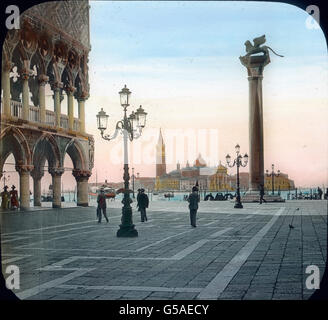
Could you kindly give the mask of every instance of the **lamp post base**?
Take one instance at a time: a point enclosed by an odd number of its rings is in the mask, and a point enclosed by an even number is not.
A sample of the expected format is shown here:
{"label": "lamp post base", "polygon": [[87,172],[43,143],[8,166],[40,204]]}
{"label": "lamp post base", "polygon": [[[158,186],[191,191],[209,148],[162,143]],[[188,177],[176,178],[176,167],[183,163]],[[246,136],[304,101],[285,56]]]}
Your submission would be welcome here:
{"label": "lamp post base", "polygon": [[236,202],[234,206],[234,208],[243,208],[243,206],[240,202]]}
{"label": "lamp post base", "polygon": [[117,237],[138,237],[138,232],[134,227],[136,226],[132,225],[124,226],[125,225],[120,225],[120,229],[117,232]]}

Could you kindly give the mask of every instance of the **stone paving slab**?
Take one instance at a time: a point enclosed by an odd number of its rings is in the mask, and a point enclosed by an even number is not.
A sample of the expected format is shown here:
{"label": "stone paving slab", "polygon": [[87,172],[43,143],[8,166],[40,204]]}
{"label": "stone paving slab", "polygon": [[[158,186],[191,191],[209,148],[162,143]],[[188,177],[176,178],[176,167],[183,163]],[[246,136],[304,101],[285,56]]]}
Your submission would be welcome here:
{"label": "stone paving slab", "polygon": [[[327,247],[327,201],[289,201],[285,203],[245,204],[243,209],[234,209],[231,202],[201,202],[196,229],[189,226],[189,216],[186,202],[168,201],[151,202],[148,212],[149,221],[141,224],[139,213],[134,210],[133,219],[139,234],[138,238],[117,238],[116,233],[121,217],[121,203],[109,202],[110,223],[97,224],[94,207],[80,208],[50,209],[22,212],[0,213],[1,229],[1,243],[3,255],[3,267],[14,264],[20,268],[20,289],[13,290],[21,299],[46,300],[71,299],[142,300],[245,299],[255,300],[262,299],[308,299],[314,291],[305,287],[306,276],[305,270],[308,265],[318,265],[322,277],[325,268]],[[288,228],[291,223],[295,228]]]}

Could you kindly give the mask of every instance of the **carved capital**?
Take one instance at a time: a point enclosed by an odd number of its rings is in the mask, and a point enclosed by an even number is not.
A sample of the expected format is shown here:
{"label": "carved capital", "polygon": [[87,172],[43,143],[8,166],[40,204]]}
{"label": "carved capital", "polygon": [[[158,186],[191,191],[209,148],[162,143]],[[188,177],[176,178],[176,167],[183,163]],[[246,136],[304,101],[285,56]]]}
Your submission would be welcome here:
{"label": "carved capital", "polygon": [[72,172],[72,173],[75,178],[77,182],[84,181],[88,181],[88,180],[92,173],[88,170],[84,170],[74,169]]}
{"label": "carved capital", "polygon": [[43,74],[41,74],[38,78],[39,85],[41,86],[45,86],[48,81],[49,81],[49,77]]}
{"label": "carved capital", "polygon": [[258,78],[263,77],[263,73],[264,69],[265,66],[270,63],[270,59],[269,55],[263,55],[255,56],[248,55],[240,57],[239,58],[242,64],[246,67],[248,72],[248,76],[252,78]]}
{"label": "carved capital", "polygon": [[16,165],[15,168],[17,172],[21,175],[22,174],[28,174],[33,170],[34,166],[32,165]]}
{"label": "carved capital", "polygon": [[61,82],[55,82],[51,84],[51,88],[54,92],[56,91],[60,91],[63,87],[63,83]]}
{"label": "carved capital", "polygon": [[63,168],[57,167],[59,168],[49,168],[49,170],[48,170],[51,175],[54,176],[61,176],[64,172],[64,168]]}
{"label": "carved capital", "polygon": [[39,180],[43,177],[44,173],[43,171],[37,170],[35,168],[31,171],[31,175],[34,180]]}
{"label": "carved capital", "polygon": [[14,65],[15,64],[7,60],[5,60],[4,62],[3,60],[2,67],[3,72],[10,72],[10,71]]}
{"label": "carved capital", "polygon": [[66,85],[65,90],[68,96],[69,95],[73,95],[76,90],[76,88],[72,86],[67,86]]}

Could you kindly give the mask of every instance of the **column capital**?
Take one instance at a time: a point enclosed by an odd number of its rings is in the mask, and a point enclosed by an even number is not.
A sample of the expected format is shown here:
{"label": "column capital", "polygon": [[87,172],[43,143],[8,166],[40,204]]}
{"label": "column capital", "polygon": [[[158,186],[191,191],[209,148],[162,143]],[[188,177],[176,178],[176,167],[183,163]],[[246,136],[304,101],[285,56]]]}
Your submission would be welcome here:
{"label": "column capital", "polygon": [[38,81],[40,86],[45,86],[48,81],[49,81],[49,77],[43,74],[41,74],[40,76],[39,74]]}
{"label": "column capital", "polygon": [[22,174],[29,174],[34,168],[34,166],[32,165],[16,165],[15,168],[17,172],[21,175]]}
{"label": "column capital", "polygon": [[92,174],[91,171],[87,170],[73,169],[72,173],[76,180],[77,181],[87,181],[91,175]]}
{"label": "column capital", "polygon": [[15,64],[10,61],[6,60],[4,61],[3,62],[2,67],[2,71],[5,72],[9,72],[12,68],[14,65]]}
{"label": "column capital", "polygon": [[51,84],[51,89],[54,91],[61,91],[59,90],[63,88],[63,83],[61,82],[55,82]]}
{"label": "column capital", "polygon": [[33,73],[31,72],[33,71],[26,67],[23,67],[20,74],[21,74],[22,79],[24,80],[28,80]]}
{"label": "column capital", "polygon": [[30,172],[32,173],[30,173],[33,179],[35,180],[39,180],[44,176],[44,172],[39,170],[36,170],[35,168]]}
{"label": "column capital", "polygon": [[89,97],[89,95],[90,97],[89,92],[85,92],[87,91],[83,92],[79,94],[78,94],[75,96],[78,102],[82,101],[80,102],[86,101]]}
{"label": "column capital", "polygon": [[77,89],[73,86],[67,86],[64,88],[68,96],[69,94],[72,95],[73,95],[76,90]]}
{"label": "column capital", "polygon": [[54,176],[61,176],[64,172],[64,168],[59,167],[57,168],[49,168],[49,170],[48,170],[51,175]]}
{"label": "column capital", "polygon": [[240,60],[243,65],[247,68],[248,74],[250,80],[254,78],[263,78],[263,74],[264,68],[266,65],[270,63],[270,59],[269,55],[264,54],[266,55],[255,56],[247,55],[239,57]]}

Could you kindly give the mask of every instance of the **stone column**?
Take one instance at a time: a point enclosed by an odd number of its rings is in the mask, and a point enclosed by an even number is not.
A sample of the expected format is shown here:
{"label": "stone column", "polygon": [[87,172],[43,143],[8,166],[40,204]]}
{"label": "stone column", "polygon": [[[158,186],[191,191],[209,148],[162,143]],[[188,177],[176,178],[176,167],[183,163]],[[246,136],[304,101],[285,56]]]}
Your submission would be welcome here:
{"label": "stone column", "polygon": [[40,116],[40,121],[41,123],[45,123],[46,119],[46,112],[45,93],[45,86],[49,79],[50,78],[45,75],[40,75],[39,78],[39,98]]}
{"label": "stone column", "polygon": [[33,179],[33,192],[34,206],[41,206],[41,179],[43,176],[43,172],[39,171],[38,171],[34,169],[31,173],[31,175]]}
{"label": "stone column", "polygon": [[3,105],[3,111],[2,109],[3,114],[7,117],[10,117],[11,115],[10,104],[10,72],[12,64],[8,62],[4,62],[3,64],[2,73],[2,80],[3,100],[2,107]]}
{"label": "stone column", "polygon": [[70,131],[72,131],[74,128],[74,101],[74,97],[73,95],[76,89],[73,87],[67,87],[66,90],[67,95],[68,111],[68,126]]}
{"label": "stone column", "polygon": [[50,167],[49,172],[52,176],[53,197],[53,201],[52,206],[54,208],[61,208],[61,177],[64,172],[64,169],[62,168],[51,168]]}
{"label": "stone column", "polygon": [[259,56],[248,56],[240,57],[241,63],[247,68],[249,85],[249,160],[249,188],[248,192],[254,192],[258,193],[260,188],[260,184],[264,184],[264,153],[263,130],[263,111],[262,88],[263,71],[265,66],[270,63],[270,59],[268,55],[261,55]]}
{"label": "stone column", "polygon": [[60,127],[61,109],[61,102],[60,91],[63,86],[63,84],[58,82],[52,86],[52,89],[54,93],[54,104],[55,120],[55,124],[58,129]]}
{"label": "stone column", "polygon": [[84,134],[85,132],[85,98],[80,97],[79,99],[78,97],[78,115],[80,122],[80,133]]}
{"label": "stone column", "polygon": [[18,171],[20,179],[20,209],[23,210],[30,208],[30,188],[29,183],[30,173],[33,168],[33,166],[25,165],[20,165],[16,166],[16,171]]}
{"label": "stone column", "polygon": [[29,73],[27,69],[23,69],[21,77],[22,81],[22,119],[28,121],[29,119],[29,84],[28,86]]}
{"label": "stone column", "polygon": [[75,178],[77,182],[77,206],[84,206],[84,207],[88,206],[88,180],[91,175],[91,171],[85,170],[74,169],[72,173]]}

